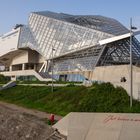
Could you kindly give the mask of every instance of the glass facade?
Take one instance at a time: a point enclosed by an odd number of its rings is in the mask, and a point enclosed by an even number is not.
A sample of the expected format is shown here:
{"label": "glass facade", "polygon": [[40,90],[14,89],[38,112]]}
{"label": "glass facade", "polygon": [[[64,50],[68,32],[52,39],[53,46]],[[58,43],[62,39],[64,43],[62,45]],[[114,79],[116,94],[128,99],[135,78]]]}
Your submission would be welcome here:
{"label": "glass facade", "polygon": [[[29,18],[29,24],[27,28],[27,26],[22,29],[25,33],[21,36],[20,47],[26,47],[31,45],[32,46],[37,50],[47,59],[51,59],[51,54],[52,48],[53,46],[55,50],[54,53],[54,57],[60,56],[68,53],[77,51],[86,48],[97,45],[99,40],[105,39],[109,37],[111,37],[111,35],[97,30],[94,30],[77,25],[66,22],[61,21],[51,18],[50,18],[32,13]],[[22,36],[24,36],[24,40],[23,41]],[[24,34],[28,34],[28,36],[27,36]]]}
{"label": "glass facade", "polygon": [[59,81],[66,81],[73,82],[71,81],[79,82],[83,82],[85,79],[85,77],[80,74],[69,74],[63,75],[59,74],[61,75],[54,75],[54,79],[58,80]]}
{"label": "glass facade", "polygon": [[67,22],[71,23],[85,27],[101,31],[107,33],[115,35],[119,35],[124,34],[129,32],[128,29],[118,22],[117,20],[110,18],[98,15],[72,15],[61,13],[56,13],[48,11],[45,11],[41,12],[35,12],[35,14],[46,16],[51,18],[56,19]]}
{"label": "glass facade", "polygon": [[[130,32],[124,26],[114,19],[109,18],[101,16],[76,16],[60,13],[55,13],[46,11],[48,12],[39,12],[31,13],[29,19],[28,25],[21,28],[21,32],[19,42],[19,48],[30,48],[40,53],[45,59],[48,63],[47,68],[48,72],[52,71],[52,67],[55,72],[78,71],[82,71],[93,70],[97,66],[119,64],[127,64],[129,61],[129,37],[126,39],[101,46],[99,45],[99,41],[105,39],[116,36],[116,35],[120,35]],[[133,36],[133,50],[134,62],[137,63],[140,57],[140,44]],[[54,59],[52,64],[52,57]],[[52,56],[53,53],[53,57]]]}

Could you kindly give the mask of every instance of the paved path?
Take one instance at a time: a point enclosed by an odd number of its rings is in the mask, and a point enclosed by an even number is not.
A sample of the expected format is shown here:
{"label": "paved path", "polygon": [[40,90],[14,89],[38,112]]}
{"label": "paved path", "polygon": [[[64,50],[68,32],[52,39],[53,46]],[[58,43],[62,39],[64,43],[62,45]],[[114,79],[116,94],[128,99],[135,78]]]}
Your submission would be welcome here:
{"label": "paved path", "polygon": [[[30,86],[52,86],[52,84],[17,84],[17,85]],[[54,87],[61,87],[68,86],[70,84],[53,84]],[[84,84],[73,84],[77,86],[82,86]]]}
{"label": "paved path", "polygon": [[[50,116],[50,114],[45,112],[42,112],[37,110],[24,108],[23,107],[8,103],[0,101],[0,106],[2,106],[8,108],[17,112],[20,112],[28,114],[33,115],[41,119],[49,118]],[[57,115],[55,115],[55,119],[58,120],[62,119],[62,117]]]}

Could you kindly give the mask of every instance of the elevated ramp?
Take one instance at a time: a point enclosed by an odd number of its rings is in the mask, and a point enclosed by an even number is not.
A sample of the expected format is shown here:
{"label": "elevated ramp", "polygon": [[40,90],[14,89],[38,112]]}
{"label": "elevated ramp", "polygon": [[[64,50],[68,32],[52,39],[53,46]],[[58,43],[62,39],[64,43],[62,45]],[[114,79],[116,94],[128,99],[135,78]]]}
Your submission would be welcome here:
{"label": "elevated ramp", "polygon": [[70,113],[52,127],[58,129],[59,132],[64,135],[67,136],[67,140],[140,140],[140,114],[119,113]]}
{"label": "elevated ramp", "polygon": [[15,81],[11,81],[9,82],[1,87],[0,86],[0,90],[6,89],[9,88],[16,86],[16,82]]}
{"label": "elevated ramp", "polygon": [[41,75],[37,72],[34,70],[20,70],[18,71],[10,71],[0,72],[0,74],[2,74],[6,76],[14,76],[12,75],[17,76],[25,76],[34,75],[38,80],[43,81],[52,81],[52,78],[48,77],[42,77],[42,75]]}

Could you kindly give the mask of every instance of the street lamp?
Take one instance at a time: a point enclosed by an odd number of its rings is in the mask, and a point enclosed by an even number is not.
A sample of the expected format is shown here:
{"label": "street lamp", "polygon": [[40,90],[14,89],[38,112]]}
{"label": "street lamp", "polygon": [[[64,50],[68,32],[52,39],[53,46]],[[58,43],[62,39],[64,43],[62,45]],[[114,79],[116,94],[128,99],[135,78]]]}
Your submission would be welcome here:
{"label": "street lamp", "polygon": [[52,46],[52,92],[53,94],[54,89],[53,76],[54,75],[53,72],[54,63],[53,60],[53,51],[55,51],[53,44]]}
{"label": "street lamp", "polygon": [[130,107],[132,107],[133,103],[133,58],[132,49],[132,45],[133,31],[131,31],[137,29],[137,28],[132,26],[132,18],[130,18]]}

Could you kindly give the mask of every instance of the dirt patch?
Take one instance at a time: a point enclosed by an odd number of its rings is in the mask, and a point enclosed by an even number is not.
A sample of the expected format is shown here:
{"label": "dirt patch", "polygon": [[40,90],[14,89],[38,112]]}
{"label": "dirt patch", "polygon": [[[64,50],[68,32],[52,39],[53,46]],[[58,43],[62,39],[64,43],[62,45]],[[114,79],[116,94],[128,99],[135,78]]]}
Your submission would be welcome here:
{"label": "dirt patch", "polygon": [[[0,101],[0,106],[2,106],[9,109],[17,112],[21,112],[26,114],[30,114],[31,115],[36,116],[36,117],[41,119],[50,118],[50,115],[52,114],[44,112],[32,109],[25,108],[14,104],[12,104],[5,102]],[[62,116],[55,115],[55,120],[59,120],[62,119]]]}
{"label": "dirt patch", "polygon": [[20,112],[7,107],[0,104],[0,140],[45,140],[53,131],[53,129],[49,126],[46,123],[36,116],[24,112]]}

